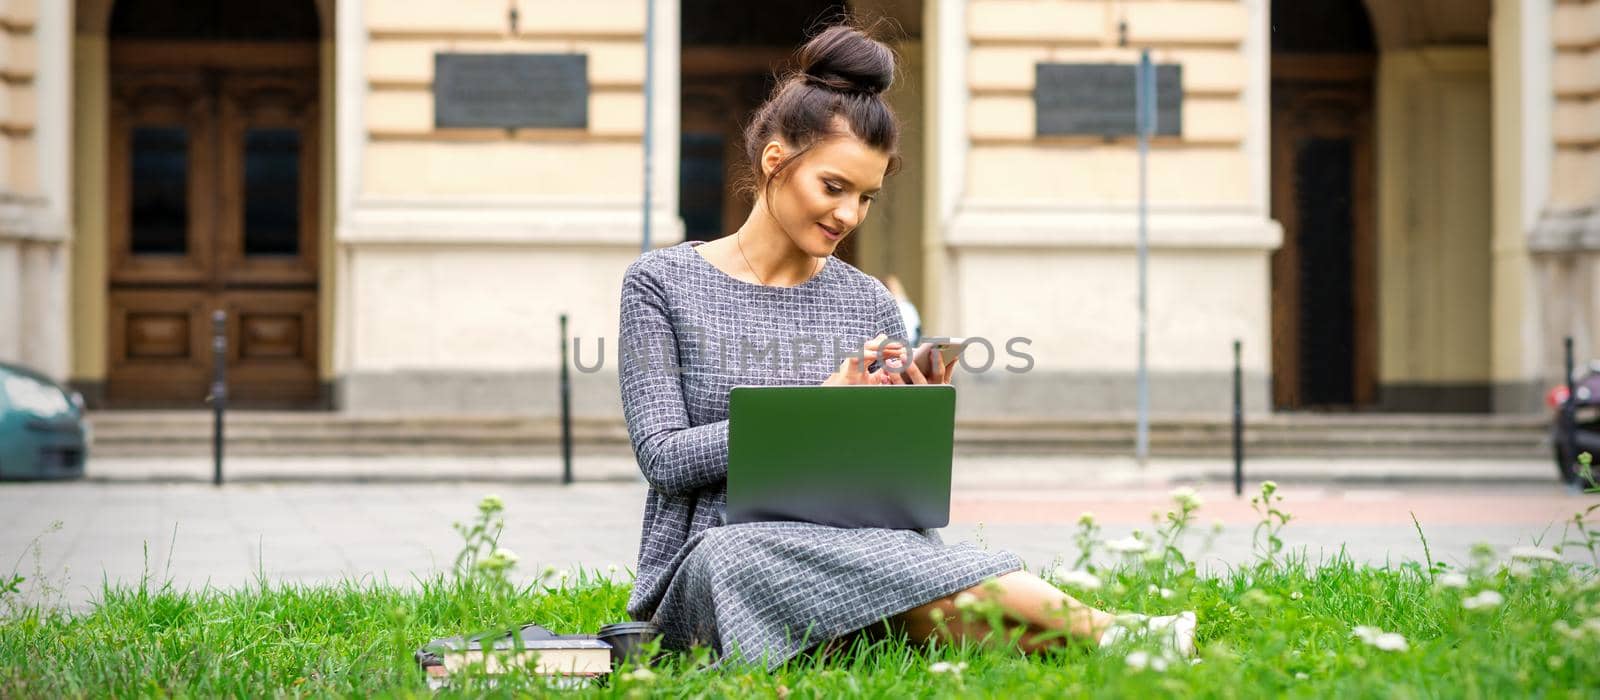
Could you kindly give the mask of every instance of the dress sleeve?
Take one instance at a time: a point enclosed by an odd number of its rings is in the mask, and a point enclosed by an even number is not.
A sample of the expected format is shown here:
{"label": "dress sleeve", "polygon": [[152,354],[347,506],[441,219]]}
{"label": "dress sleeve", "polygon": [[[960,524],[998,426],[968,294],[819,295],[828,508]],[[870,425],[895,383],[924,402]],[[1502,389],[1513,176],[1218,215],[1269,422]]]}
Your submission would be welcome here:
{"label": "dress sleeve", "polygon": [[727,478],[727,420],[691,427],[680,380],[678,341],[661,283],[637,260],[626,272],[622,285],[619,336],[619,380],[625,417],[637,462],[647,482],[662,495],[676,495],[707,487]]}

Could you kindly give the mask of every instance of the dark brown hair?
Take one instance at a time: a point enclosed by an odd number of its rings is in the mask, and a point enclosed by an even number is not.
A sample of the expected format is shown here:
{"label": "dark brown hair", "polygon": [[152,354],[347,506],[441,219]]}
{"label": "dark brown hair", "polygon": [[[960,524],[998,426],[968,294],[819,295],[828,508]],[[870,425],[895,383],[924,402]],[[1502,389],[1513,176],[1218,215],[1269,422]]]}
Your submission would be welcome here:
{"label": "dark brown hair", "polygon": [[[846,24],[830,26],[809,40],[799,51],[798,70],[785,74],[744,130],[745,151],[752,170],[751,188],[766,187],[822,139],[842,134],[840,126],[869,146],[890,155],[889,174],[897,171],[901,160],[897,152],[900,125],[882,94],[893,82],[897,59],[889,46],[868,36],[862,29]],[[769,178],[762,175],[761,158],[764,147],[776,136],[795,150],[779,162]]]}

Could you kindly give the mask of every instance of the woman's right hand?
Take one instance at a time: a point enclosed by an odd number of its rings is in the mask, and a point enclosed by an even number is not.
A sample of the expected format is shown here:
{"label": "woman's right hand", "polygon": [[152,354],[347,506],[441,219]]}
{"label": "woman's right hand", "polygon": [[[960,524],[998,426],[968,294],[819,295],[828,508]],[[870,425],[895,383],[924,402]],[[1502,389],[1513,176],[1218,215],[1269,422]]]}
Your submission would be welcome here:
{"label": "woman's right hand", "polygon": [[859,356],[853,355],[844,359],[834,374],[829,377],[823,382],[822,386],[849,385],[870,385],[895,383],[888,370],[881,368],[875,372],[868,373],[867,367],[881,357],[887,362],[907,362],[905,347],[898,343],[885,346],[887,334],[880,334],[864,344],[863,353]]}

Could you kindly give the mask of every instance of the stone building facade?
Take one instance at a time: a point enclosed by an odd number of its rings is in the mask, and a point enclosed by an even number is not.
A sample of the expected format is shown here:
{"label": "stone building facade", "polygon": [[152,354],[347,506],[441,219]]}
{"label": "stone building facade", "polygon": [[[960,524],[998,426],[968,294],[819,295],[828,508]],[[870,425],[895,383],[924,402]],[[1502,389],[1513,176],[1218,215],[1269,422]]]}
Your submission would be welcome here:
{"label": "stone building facade", "polygon": [[[214,310],[225,311],[235,398],[249,406],[358,412],[554,414],[557,404],[562,314],[588,368],[603,338],[608,359],[598,372],[573,371],[577,414],[615,418],[617,298],[622,270],[641,252],[648,130],[652,248],[731,233],[749,207],[738,191],[738,127],[816,21],[846,9],[883,29],[903,58],[892,100],[905,123],[905,167],[841,256],[872,275],[898,275],[921,310],[927,334],[982,336],[995,344],[993,365],[961,380],[963,417],[1026,420],[1127,413],[1135,405],[1138,173],[1137,142],[1128,134],[1058,133],[1041,127],[1040,64],[1132,65],[1142,49],[1179,72],[1178,129],[1155,137],[1148,156],[1149,362],[1154,410],[1173,413],[1227,410],[1235,340],[1240,341],[1249,410],[1530,412],[1560,375],[1562,338],[1573,336],[1581,361],[1600,353],[1600,0],[879,0],[749,3],[730,0],[302,0],[268,6],[188,0],[6,0],[0,3],[0,360],[24,362],[71,382],[101,407],[203,406]],[[581,55],[584,121],[574,128],[463,128],[438,125],[438,54]],[[1033,363],[1027,372],[1008,372],[1007,341],[1021,337]]]}

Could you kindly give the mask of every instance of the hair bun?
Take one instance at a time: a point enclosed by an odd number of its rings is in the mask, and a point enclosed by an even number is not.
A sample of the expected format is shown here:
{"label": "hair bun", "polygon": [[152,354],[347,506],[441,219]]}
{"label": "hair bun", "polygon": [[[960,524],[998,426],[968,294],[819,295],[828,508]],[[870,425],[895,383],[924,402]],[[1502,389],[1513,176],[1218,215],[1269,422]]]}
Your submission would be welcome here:
{"label": "hair bun", "polygon": [[886,45],[869,37],[858,29],[843,24],[828,28],[807,42],[801,49],[799,59],[801,76],[807,83],[839,92],[879,95],[889,88],[893,80],[895,68],[894,52]]}

